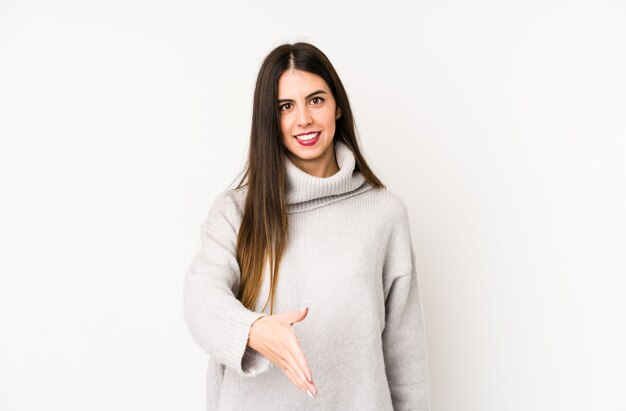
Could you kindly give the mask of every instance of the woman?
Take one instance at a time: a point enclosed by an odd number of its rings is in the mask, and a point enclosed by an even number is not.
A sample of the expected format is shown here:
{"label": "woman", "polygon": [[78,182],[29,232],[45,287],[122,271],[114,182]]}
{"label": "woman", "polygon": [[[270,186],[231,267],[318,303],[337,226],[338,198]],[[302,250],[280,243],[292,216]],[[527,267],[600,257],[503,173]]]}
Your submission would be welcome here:
{"label": "woman", "polygon": [[197,343],[210,355],[207,396],[209,410],[428,410],[430,401],[425,335],[407,207],[402,199],[388,190],[369,168],[360,151],[348,97],[337,74],[327,57],[315,45],[300,43],[280,45],[268,54],[260,69],[255,89],[249,155],[245,174],[237,187],[219,193],[201,227],[202,244],[185,274],[184,309],[186,323]]}

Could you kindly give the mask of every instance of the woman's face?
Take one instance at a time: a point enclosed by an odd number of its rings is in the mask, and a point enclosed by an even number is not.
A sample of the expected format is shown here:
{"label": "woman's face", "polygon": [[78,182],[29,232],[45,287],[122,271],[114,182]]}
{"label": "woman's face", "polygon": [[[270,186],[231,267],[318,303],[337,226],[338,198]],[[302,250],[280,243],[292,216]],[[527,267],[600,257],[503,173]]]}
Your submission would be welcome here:
{"label": "woman's face", "polygon": [[[304,71],[293,69],[289,69],[282,74],[278,81],[278,102],[280,117],[280,126],[283,144],[288,151],[289,158],[299,167],[306,163],[308,169],[314,163],[334,160],[333,140],[335,131],[335,123],[341,113],[336,107],[336,102],[327,84],[320,76]],[[304,133],[318,133],[310,135],[298,136]]]}

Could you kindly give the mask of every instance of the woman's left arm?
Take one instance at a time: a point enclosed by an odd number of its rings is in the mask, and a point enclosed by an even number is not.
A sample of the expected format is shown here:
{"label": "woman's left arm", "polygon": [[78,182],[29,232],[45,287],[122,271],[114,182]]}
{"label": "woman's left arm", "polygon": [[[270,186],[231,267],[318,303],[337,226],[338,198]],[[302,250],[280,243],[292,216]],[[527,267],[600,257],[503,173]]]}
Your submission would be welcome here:
{"label": "woman's left arm", "polygon": [[385,326],[382,336],[386,372],[393,403],[394,411],[413,410],[426,411],[430,410],[430,390],[425,329],[418,282],[414,249],[412,243],[407,206],[402,202],[403,207],[396,220],[393,233],[389,241],[385,258],[384,275],[386,287],[385,302]]}

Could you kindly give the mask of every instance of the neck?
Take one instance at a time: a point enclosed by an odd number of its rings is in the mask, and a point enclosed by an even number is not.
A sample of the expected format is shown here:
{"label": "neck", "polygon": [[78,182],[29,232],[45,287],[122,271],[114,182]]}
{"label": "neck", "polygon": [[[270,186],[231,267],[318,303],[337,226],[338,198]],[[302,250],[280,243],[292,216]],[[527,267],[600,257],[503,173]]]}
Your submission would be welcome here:
{"label": "neck", "polygon": [[[284,155],[285,175],[285,202],[288,206],[287,211],[291,213],[310,210],[351,196],[374,187],[370,184],[366,184],[365,178],[360,171],[356,170],[355,156],[349,147],[341,141],[337,141],[334,145],[332,161],[339,167],[335,174],[320,178],[305,171],[293,163],[289,156]],[[327,167],[325,174],[330,174]]]}
{"label": "neck", "polygon": [[301,170],[312,176],[323,178],[326,178],[336,174],[340,169],[337,162],[334,150],[334,147],[331,146],[321,157],[313,160],[302,159],[294,156],[292,153],[287,151],[286,154],[295,166],[296,165]]}

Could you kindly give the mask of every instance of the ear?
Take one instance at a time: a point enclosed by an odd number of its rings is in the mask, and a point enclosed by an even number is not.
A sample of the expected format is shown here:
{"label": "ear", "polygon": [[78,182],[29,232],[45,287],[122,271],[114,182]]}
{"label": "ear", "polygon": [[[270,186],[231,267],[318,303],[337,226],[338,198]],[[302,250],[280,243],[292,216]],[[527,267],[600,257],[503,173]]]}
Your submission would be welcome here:
{"label": "ear", "polygon": [[336,120],[340,118],[341,117],[341,113],[342,113],[340,108],[338,106],[337,109]]}

